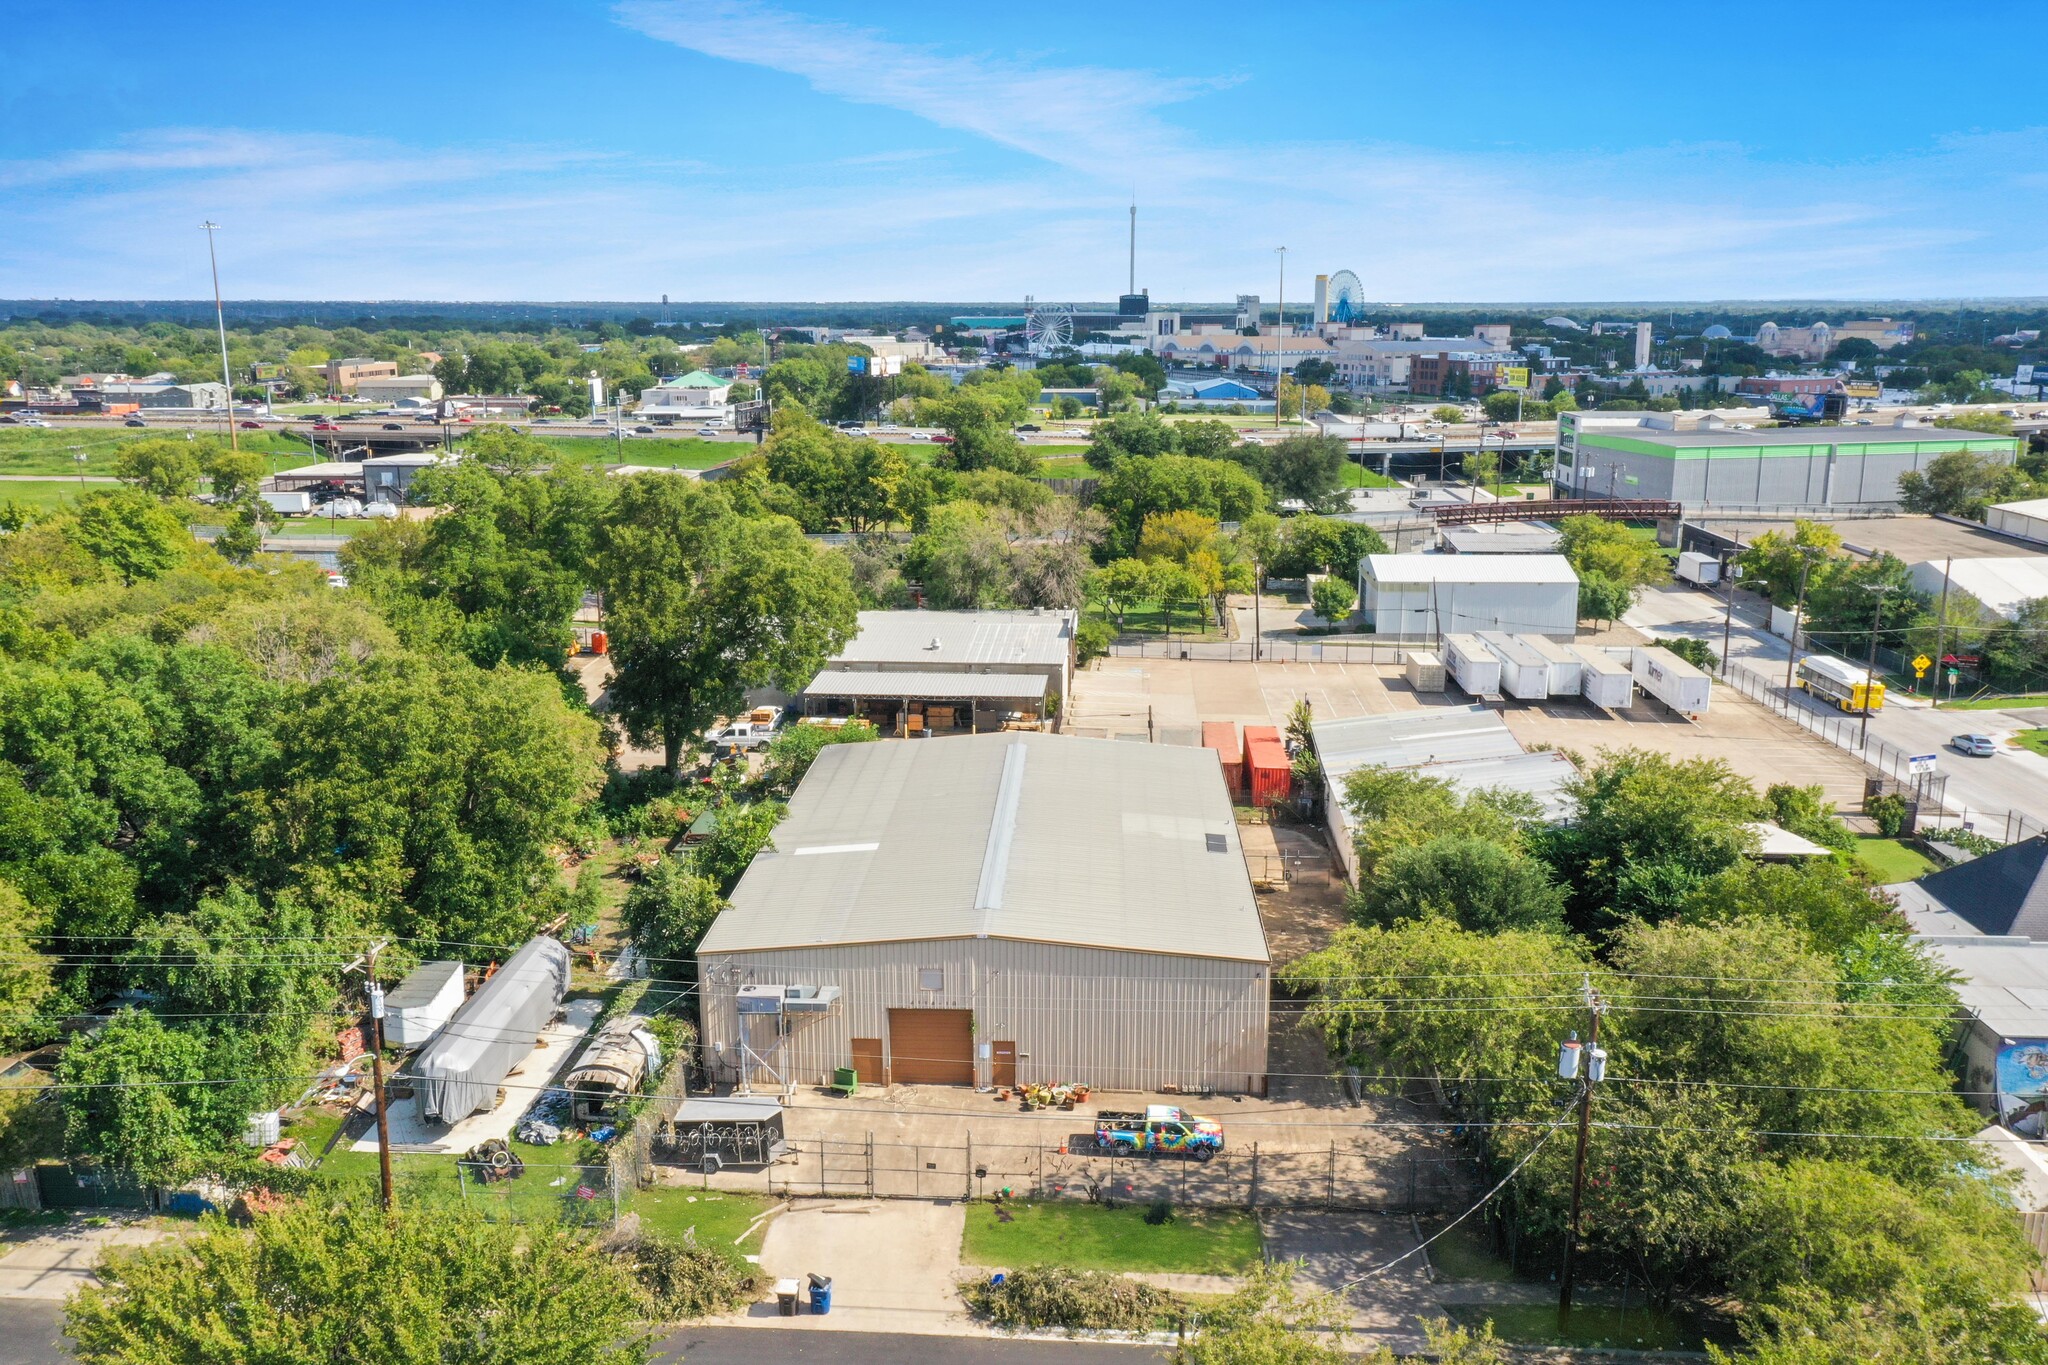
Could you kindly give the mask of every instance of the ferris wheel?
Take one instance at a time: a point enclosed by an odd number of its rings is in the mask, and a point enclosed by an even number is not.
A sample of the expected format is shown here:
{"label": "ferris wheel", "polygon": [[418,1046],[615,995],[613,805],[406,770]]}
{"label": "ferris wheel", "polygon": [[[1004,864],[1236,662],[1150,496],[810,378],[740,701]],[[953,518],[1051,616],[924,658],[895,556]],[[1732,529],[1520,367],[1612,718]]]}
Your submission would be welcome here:
{"label": "ferris wheel", "polygon": [[1028,347],[1035,352],[1048,352],[1070,347],[1074,337],[1074,307],[1070,304],[1028,304],[1025,325],[1025,336]]}
{"label": "ferris wheel", "polygon": [[1360,280],[1352,271],[1345,269],[1334,273],[1328,280],[1328,318],[1331,322],[1348,325],[1362,321],[1365,313],[1365,307]]}

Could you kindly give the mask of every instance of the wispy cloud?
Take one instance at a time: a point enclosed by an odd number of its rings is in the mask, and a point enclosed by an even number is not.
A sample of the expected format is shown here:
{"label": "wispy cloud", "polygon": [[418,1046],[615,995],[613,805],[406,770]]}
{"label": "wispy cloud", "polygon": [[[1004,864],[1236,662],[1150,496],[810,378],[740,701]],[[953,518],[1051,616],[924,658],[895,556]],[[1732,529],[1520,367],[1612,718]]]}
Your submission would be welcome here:
{"label": "wispy cloud", "polygon": [[947,128],[962,130],[1050,163],[1098,174],[1128,177],[1135,163],[1180,151],[1181,139],[1156,118],[1156,110],[1230,84],[1229,79],[1171,77],[1140,70],[1026,63],[989,56],[948,53],[932,46],[896,42],[869,29],[812,19],[746,0],[625,0],[613,9],[620,22],[650,37],[712,57],[762,67],[802,78],[817,90],[855,102],[894,108]]}

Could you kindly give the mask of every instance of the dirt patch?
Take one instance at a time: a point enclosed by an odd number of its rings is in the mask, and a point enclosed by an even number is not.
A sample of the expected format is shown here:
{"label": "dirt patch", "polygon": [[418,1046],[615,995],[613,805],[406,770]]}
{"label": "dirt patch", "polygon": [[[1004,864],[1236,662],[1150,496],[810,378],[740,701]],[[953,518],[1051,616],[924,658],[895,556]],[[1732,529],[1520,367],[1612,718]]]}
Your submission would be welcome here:
{"label": "dirt patch", "polygon": [[1295,824],[1245,823],[1238,828],[1247,863],[1259,891],[1258,905],[1271,959],[1277,967],[1328,945],[1331,935],[1345,923],[1345,886],[1334,870],[1332,857],[1319,831]]}

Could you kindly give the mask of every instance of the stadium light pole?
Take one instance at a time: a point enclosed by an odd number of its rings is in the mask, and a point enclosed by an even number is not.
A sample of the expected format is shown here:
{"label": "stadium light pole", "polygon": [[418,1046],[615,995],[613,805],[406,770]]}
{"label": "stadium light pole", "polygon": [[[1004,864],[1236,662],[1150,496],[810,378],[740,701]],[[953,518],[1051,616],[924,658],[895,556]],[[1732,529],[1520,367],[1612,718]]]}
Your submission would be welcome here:
{"label": "stadium light pole", "polygon": [[233,417],[233,386],[231,380],[224,323],[224,313],[218,275],[215,233],[219,230],[218,225],[209,220],[201,224],[208,237],[209,257],[216,307],[217,328],[224,386],[224,419],[230,439],[232,449],[238,450],[238,436]]}
{"label": "stadium light pole", "polygon": [[1867,753],[1867,732],[1871,709],[1870,692],[1874,679],[1875,659],[1885,597],[1889,590],[1889,585],[1882,583],[1868,583],[1863,585],[1864,590],[1874,595],[1873,631],[1870,640],[1866,670],[1865,691],[1859,735],[1859,752]]}
{"label": "stadium light pole", "polygon": [[1276,328],[1275,373],[1276,377],[1274,401],[1275,428],[1279,430],[1281,423],[1280,384],[1285,375],[1284,356],[1285,325],[1284,300],[1285,256],[1288,248],[1280,246],[1275,249],[1279,259],[1279,274]]}

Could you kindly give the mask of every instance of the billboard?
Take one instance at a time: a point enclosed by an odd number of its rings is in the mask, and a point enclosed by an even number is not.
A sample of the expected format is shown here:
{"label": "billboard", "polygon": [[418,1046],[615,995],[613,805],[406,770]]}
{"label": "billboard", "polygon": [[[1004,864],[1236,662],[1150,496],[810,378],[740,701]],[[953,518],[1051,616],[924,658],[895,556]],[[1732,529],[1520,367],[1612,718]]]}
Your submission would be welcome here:
{"label": "billboard", "polygon": [[2000,1119],[2009,1128],[2026,1136],[2044,1137],[2044,1110],[2048,1110],[2048,1040],[2005,1041],[1997,1054],[1995,1080]]}
{"label": "billboard", "polygon": [[1524,366],[1504,367],[1497,371],[1499,382],[1505,388],[1526,390],[1530,385],[1531,368]]}

